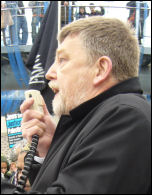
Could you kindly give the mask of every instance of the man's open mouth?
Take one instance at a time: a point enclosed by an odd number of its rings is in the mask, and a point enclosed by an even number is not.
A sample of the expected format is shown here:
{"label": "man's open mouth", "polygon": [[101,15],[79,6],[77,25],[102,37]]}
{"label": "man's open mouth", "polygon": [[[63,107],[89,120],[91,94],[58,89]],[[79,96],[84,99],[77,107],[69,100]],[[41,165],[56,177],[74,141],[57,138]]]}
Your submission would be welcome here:
{"label": "man's open mouth", "polygon": [[49,84],[49,86],[56,95],[59,91],[59,88],[56,82],[49,82],[48,86]]}
{"label": "man's open mouth", "polygon": [[53,92],[56,94],[60,91],[56,88],[52,88]]}

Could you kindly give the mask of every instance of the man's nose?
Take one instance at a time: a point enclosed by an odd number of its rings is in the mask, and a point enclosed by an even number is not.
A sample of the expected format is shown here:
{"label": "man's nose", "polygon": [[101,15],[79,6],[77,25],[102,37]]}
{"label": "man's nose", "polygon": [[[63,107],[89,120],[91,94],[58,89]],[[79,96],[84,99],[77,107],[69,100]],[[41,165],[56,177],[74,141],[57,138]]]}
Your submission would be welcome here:
{"label": "man's nose", "polygon": [[55,69],[55,64],[53,64],[49,69],[46,74],[45,77],[47,80],[53,80],[57,78],[56,67]]}

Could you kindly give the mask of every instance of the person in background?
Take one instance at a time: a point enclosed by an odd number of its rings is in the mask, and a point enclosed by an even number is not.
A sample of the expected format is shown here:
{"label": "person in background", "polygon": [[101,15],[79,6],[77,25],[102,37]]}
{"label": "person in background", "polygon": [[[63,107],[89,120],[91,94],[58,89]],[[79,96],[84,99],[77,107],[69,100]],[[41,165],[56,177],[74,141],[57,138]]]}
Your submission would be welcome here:
{"label": "person in background", "polygon": [[76,19],[84,18],[88,16],[89,14],[85,11],[85,7],[79,7],[79,13],[76,14]]}
{"label": "person in background", "polygon": [[[69,16],[70,18],[70,20],[73,21],[74,20],[73,13],[73,7],[71,7],[71,15],[70,17],[69,14],[69,1],[61,1],[61,27],[62,27],[69,23]],[[72,1],[72,5],[76,4],[74,3],[76,2]]]}
{"label": "person in background", "polygon": [[[139,4],[140,8],[139,23],[138,30],[139,28],[138,33],[138,39],[140,45],[141,43],[141,41],[144,37],[144,27],[145,21],[149,14],[149,12],[148,8],[149,8],[147,3],[142,1],[139,1],[140,5]],[[129,7],[128,9],[130,10],[128,20],[132,25],[135,29],[136,27],[136,19],[137,5],[136,1],[131,1],[127,3],[128,8]]]}
{"label": "person in background", "polygon": [[29,7],[32,7],[32,24],[31,22],[32,30],[32,42],[34,43],[38,33],[40,26],[41,23],[43,18],[44,18],[44,2],[40,1],[42,2],[36,1],[29,1]]}
{"label": "person in background", "polygon": [[5,11],[2,9],[6,8],[6,4],[3,3],[5,2],[1,2],[1,30],[3,38],[3,42],[6,47],[6,41],[5,30],[6,26],[4,18],[5,14]]}
{"label": "person in background", "polygon": [[[21,140],[23,141],[18,142],[14,147],[12,151],[13,153],[13,158],[17,159],[16,160],[16,170],[13,171],[15,171],[12,175],[9,181],[10,181],[10,183],[15,185],[16,186],[18,185],[18,181],[19,181],[21,174],[22,176],[22,171],[24,168],[24,159],[26,155],[29,150],[29,145],[24,141],[26,140]],[[28,179],[25,186],[25,191],[29,191],[30,189],[30,184]]]}
{"label": "person in background", "polygon": [[10,40],[12,36],[11,35],[12,34],[11,27],[14,23],[12,18],[11,13],[9,9],[9,7],[8,9],[6,3],[2,2],[1,3],[1,30],[3,37],[3,42],[5,47],[7,45],[6,40],[6,29],[8,26],[8,29],[10,36]]}
{"label": "person in background", "polygon": [[[25,10],[24,6],[23,1],[17,1],[18,5],[17,16],[17,30],[19,45],[26,45],[28,38],[28,31],[27,22],[25,14]],[[22,30],[22,33],[19,32]]]}
{"label": "person in background", "polygon": [[[10,165],[10,170],[9,171],[11,172],[11,176],[10,180],[11,182],[11,178],[14,177],[15,173],[16,175],[17,169],[16,162],[11,162]],[[14,183],[15,185],[15,182]]]}
{"label": "person in background", "polygon": [[[13,18],[14,23],[15,24],[10,27],[12,33],[11,34],[12,45],[13,44],[26,45],[28,38],[28,31],[27,22],[25,14],[25,10],[24,6],[23,1],[6,1],[7,7],[10,8],[11,14]],[[22,32],[22,33],[20,32],[21,30]]]}
{"label": "person in background", "polygon": [[16,162],[11,162],[10,165],[10,172],[13,174],[11,175],[15,174],[16,170],[17,172]]}
{"label": "person in background", "polygon": [[9,172],[9,167],[10,169],[9,163],[6,157],[5,156],[1,156],[1,175],[5,180],[9,180],[11,177],[11,172]]}
{"label": "person in background", "polygon": [[9,7],[13,21],[14,24],[10,26],[9,31],[11,44],[18,44],[18,40],[17,29],[17,7],[18,7],[17,3],[18,5],[17,1],[5,1],[7,6],[8,9]]}
{"label": "person in background", "polygon": [[102,17],[105,13],[105,10],[103,6],[101,6],[100,9],[101,10],[100,14]]}
{"label": "person in background", "polygon": [[90,5],[90,11],[91,11],[89,15],[90,16],[98,16],[102,14],[98,11],[96,10],[95,9],[94,3],[90,3],[91,7]]}

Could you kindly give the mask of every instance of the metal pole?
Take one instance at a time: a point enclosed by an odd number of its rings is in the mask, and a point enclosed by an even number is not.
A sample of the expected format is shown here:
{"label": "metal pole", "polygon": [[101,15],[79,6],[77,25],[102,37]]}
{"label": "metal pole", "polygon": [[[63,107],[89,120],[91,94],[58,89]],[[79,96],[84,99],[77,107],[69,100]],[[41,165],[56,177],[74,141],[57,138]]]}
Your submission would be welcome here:
{"label": "metal pole", "polygon": [[58,33],[61,29],[61,1],[58,1]]}
{"label": "metal pole", "polygon": [[72,19],[72,8],[71,7],[72,3],[73,2],[69,1],[69,12],[68,19],[68,23],[71,23]]}
{"label": "metal pole", "polygon": [[[60,32],[61,28],[61,1],[58,1],[58,34]],[[59,46],[59,42],[58,40],[58,44]]]}
{"label": "metal pole", "polygon": [[140,21],[140,2],[138,1],[136,1],[136,32],[137,38],[139,35]]}
{"label": "metal pole", "polygon": [[66,14],[67,8],[67,6],[64,6],[64,14],[65,12],[64,17],[64,25],[68,24],[67,23],[66,19],[68,18],[66,16],[67,12]]}

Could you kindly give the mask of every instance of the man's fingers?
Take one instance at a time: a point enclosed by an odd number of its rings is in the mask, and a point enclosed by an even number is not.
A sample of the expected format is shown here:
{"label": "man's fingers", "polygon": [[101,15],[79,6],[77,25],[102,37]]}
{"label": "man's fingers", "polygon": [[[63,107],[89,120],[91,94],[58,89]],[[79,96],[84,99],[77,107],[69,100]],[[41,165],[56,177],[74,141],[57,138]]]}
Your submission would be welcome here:
{"label": "man's fingers", "polygon": [[50,115],[50,114],[47,108],[46,104],[43,104],[43,108],[44,114],[49,115]]}
{"label": "man's fingers", "polygon": [[[30,98],[26,100],[21,104],[20,109],[20,110],[22,114],[28,109],[30,109],[30,108],[33,104],[34,103],[34,99],[32,98]],[[44,114],[50,115],[48,114],[50,114],[45,103],[44,99],[42,99],[43,101],[43,108]]]}
{"label": "man's fingers", "polygon": [[28,110],[30,109],[26,110],[23,114],[22,124],[23,123],[33,119],[37,119],[43,121],[44,119],[44,114],[38,111],[32,110]]}
{"label": "man's fingers", "polygon": [[42,122],[37,119],[33,119],[30,121],[26,122],[22,122],[21,124],[21,128],[24,129],[28,129],[34,126],[37,126],[45,131],[46,127],[45,123]]}
{"label": "man's fingers", "polygon": [[26,100],[21,104],[20,109],[21,113],[23,114],[27,109],[31,109],[30,108],[34,102],[34,99],[32,98],[28,98],[30,99]]}
{"label": "man's fingers", "polygon": [[40,137],[43,135],[44,131],[40,128],[38,127],[40,126],[34,126],[32,127],[27,129],[23,129],[22,132],[22,136],[27,139],[30,144],[32,140],[32,138],[33,135],[38,135]]}

